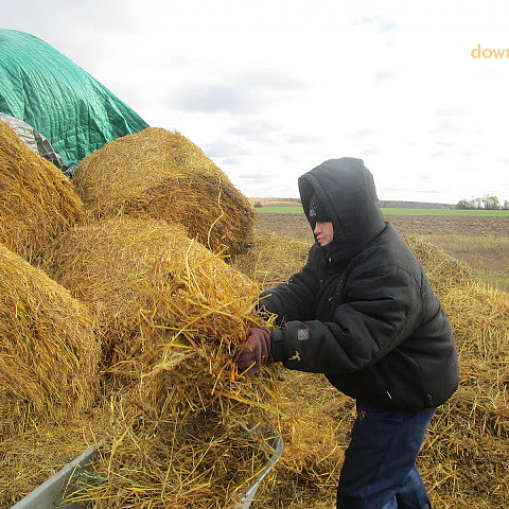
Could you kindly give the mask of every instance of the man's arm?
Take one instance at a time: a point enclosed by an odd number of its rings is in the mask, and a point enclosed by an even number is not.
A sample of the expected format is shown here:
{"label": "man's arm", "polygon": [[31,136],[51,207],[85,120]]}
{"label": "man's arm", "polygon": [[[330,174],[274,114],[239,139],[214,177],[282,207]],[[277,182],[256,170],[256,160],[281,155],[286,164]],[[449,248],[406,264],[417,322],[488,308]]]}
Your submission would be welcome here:
{"label": "man's arm", "polygon": [[346,286],[347,300],[336,308],[332,322],[297,320],[285,322],[281,328],[272,331],[271,355],[274,360],[281,361],[287,368],[318,373],[338,374],[360,370],[377,362],[406,338],[414,329],[422,318],[420,287],[410,274],[400,267],[376,268],[357,277]]}

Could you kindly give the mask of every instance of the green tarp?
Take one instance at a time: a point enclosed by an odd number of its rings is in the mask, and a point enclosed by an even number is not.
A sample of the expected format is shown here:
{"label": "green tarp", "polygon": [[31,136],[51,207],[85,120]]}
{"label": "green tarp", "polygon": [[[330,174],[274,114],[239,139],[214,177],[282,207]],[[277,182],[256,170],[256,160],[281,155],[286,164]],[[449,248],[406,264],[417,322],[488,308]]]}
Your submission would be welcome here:
{"label": "green tarp", "polygon": [[20,31],[0,29],[0,112],[26,122],[49,140],[54,149],[68,167],[78,164],[81,159],[106,143],[122,136],[138,132],[149,126],[141,117],[89,74],[61,53],[37,37]]}

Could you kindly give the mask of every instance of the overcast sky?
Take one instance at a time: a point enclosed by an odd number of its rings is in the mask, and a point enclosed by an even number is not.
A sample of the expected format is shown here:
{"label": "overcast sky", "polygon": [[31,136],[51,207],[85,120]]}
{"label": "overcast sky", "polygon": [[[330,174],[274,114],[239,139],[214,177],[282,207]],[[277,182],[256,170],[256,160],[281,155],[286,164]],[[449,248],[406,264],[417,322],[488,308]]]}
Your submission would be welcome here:
{"label": "overcast sky", "polygon": [[[178,131],[200,147],[247,197],[298,197],[297,177],[325,160],[344,156],[361,157],[374,175],[379,198],[447,203],[492,194],[509,201],[509,58],[489,58],[486,49],[509,49],[509,0],[420,0],[378,1],[354,0],[15,0],[0,0],[0,28],[23,30],[43,39],[83,68],[137,112],[150,125]],[[471,57],[481,44],[481,58]]]}

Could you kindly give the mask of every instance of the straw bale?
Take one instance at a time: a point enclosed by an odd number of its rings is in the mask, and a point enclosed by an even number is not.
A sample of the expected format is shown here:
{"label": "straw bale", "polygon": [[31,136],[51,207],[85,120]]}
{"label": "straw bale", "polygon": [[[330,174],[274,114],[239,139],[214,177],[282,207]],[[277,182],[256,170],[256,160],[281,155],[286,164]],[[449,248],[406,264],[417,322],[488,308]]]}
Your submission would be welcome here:
{"label": "straw bale", "polygon": [[110,216],[118,213],[143,214],[172,223],[182,224],[191,238],[195,238],[213,251],[222,251],[226,249],[231,255],[245,251],[252,240],[255,211],[247,199],[232,184],[226,175],[194,144],[179,133],[173,133],[161,128],[148,128],[140,132],[114,140],[85,158],[80,164],[73,179],[78,193],[94,217]]}
{"label": "straw bale", "polygon": [[250,303],[257,290],[253,282],[196,241],[189,239],[181,227],[146,217],[124,216],[104,219],[87,225],[76,226],[63,236],[52,252],[52,263],[47,269],[54,279],[70,290],[75,297],[88,304],[99,319],[105,338],[103,367],[108,368],[119,362],[124,363],[145,350],[152,351],[152,346],[179,331],[181,337],[192,338],[195,322],[201,321],[204,327],[214,327],[208,317],[196,315],[210,299],[225,299],[238,319],[231,334],[245,337],[244,324],[239,314],[246,302]]}
{"label": "straw bale", "polygon": [[0,121],[0,242],[33,264],[38,265],[44,257],[44,252],[48,244],[57,236],[71,225],[83,218],[83,204],[76,194],[72,185],[62,171],[42,157],[30,150],[10,126]]}
{"label": "straw bale", "polygon": [[96,477],[104,480],[100,485],[86,484],[82,496],[99,507],[127,508],[140,506],[185,508],[224,507],[231,501],[236,500],[270,453],[263,445],[262,428],[271,424],[268,414],[277,415],[277,392],[268,367],[261,376],[247,381],[237,372],[231,357],[235,349],[243,343],[249,326],[271,326],[254,313],[252,300],[259,292],[255,284],[196,241],[188,238],[180,227],[149,218],[122,216],[76,227],[68,232],[54,251],[54,277],[97,312],[109,345],[103,364],[109,375],[103,381],[108,385],[114,424],[108,433],[111,438],[104,451],[104,460],[97,465]]}
{"label": "straw bale", "polygon": [[41,422],[59,418],[65,419],[69,411],[78,412],[90,405],[94,397],[94,386],[97,381],[97,367],[100,351],[93,320],[84,305],[78,302],[62,287],[41,270],[33,267],[15,253],[0,245],[0,292],[2,296],[0,308],[0,431],[7,433],[17,432],[30,422]]}

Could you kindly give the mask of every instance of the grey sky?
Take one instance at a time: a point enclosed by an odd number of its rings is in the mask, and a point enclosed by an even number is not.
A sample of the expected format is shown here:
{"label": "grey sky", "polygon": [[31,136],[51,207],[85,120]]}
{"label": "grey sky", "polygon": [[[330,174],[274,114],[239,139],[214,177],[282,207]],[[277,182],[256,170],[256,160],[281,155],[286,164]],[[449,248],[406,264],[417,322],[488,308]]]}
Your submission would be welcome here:
{"label": "grey sky", "polygon": [[509,201],[509,98],[509,58],[472,58],[473,48],[509,48],[509,3],[505,0],[472,1],[404,0],[371,1],[303,0],[158,0],[132,1],[18,0],[14,2],[0,1],[0,27],[25,31],[39,37],[80,65],[142,116],[151,125],[178,131],[202,148],[246,196],[297,196],[297,177],[326,159],[344,156],[362,157],[375,176],[380,198],[455,203],[461,199],[493,194]]}

